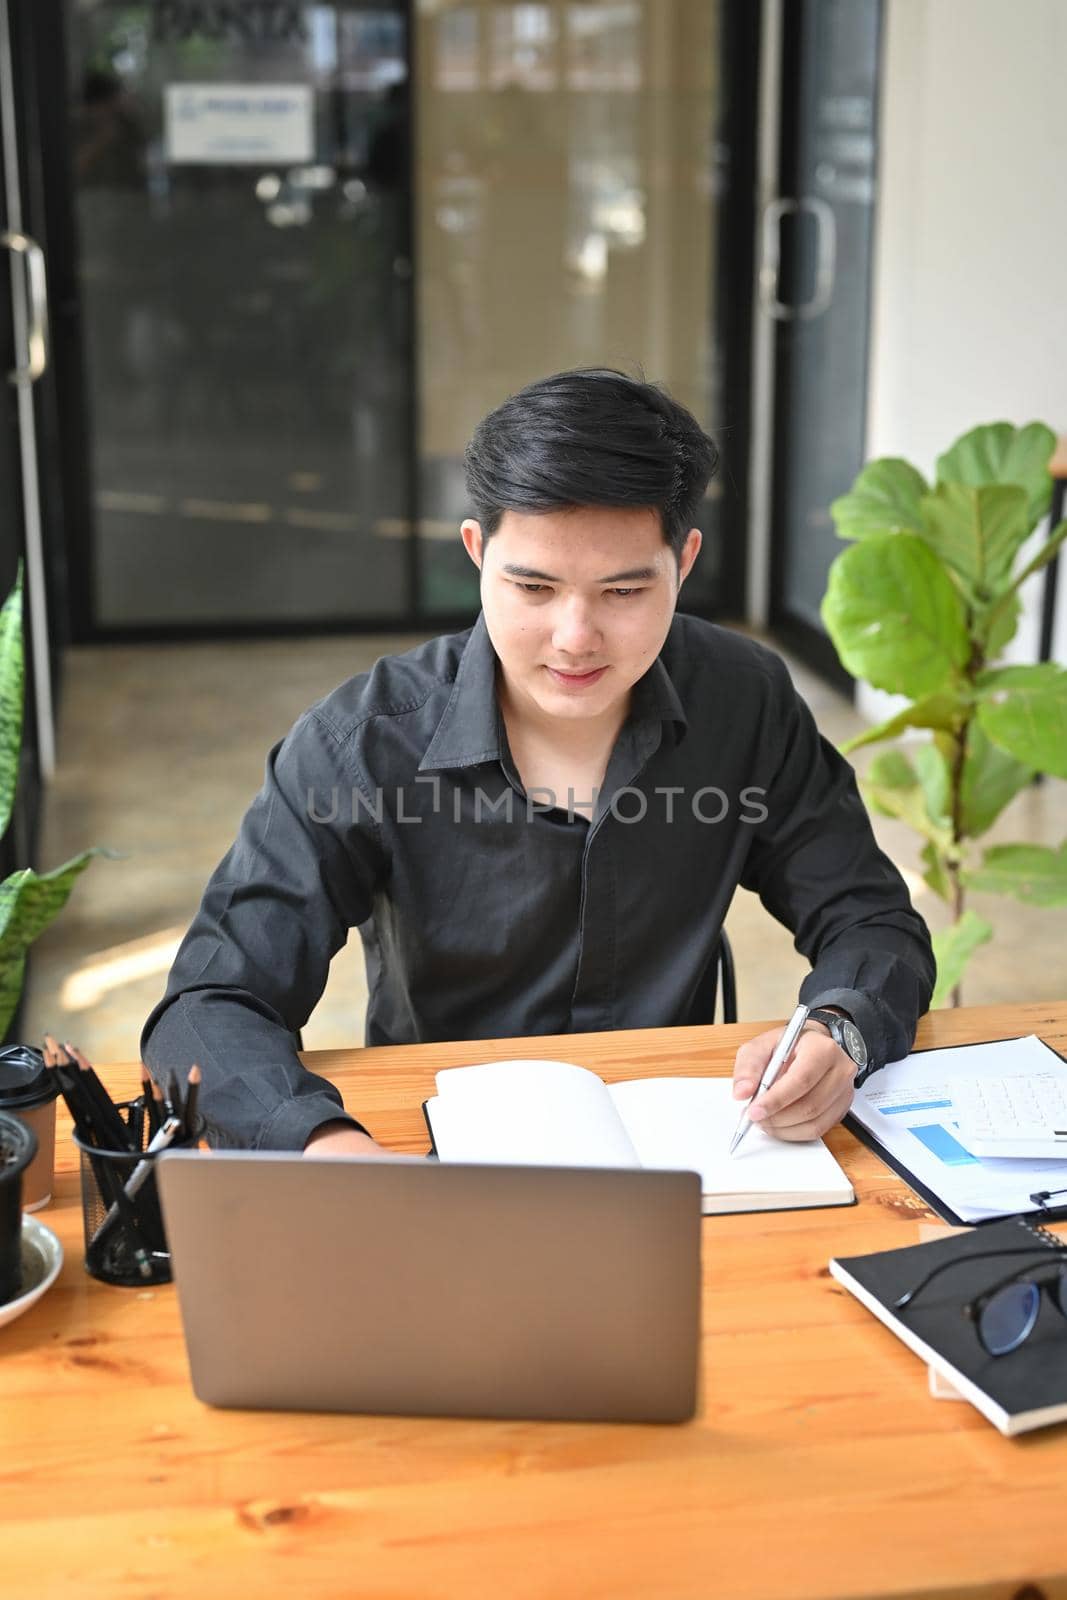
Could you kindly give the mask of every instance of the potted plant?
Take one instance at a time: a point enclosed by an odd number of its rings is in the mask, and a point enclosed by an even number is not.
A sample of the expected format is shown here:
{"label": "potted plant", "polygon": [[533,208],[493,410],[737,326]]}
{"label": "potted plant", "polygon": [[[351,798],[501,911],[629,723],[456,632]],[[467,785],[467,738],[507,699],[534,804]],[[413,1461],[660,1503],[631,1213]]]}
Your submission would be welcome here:
{"label": "potted plant", "polygon": [[[94,855],[104,853],[95,848],[84,851],[48,873],[38,875],[31,867],[16,871],[0,883],[0,1043],[6,1038],[22,994],[27,951],[35,939],[48,927],[66,903],[74,883]],[[13,809],[21,746],[24,681],[22,613],[22,568],[20,563],[15,585],[0,611],[0,839],[5,835]]]}
{"label": "potted plant", "polygon": [[1028,543],[1049,510],[1054,433],[1043,425],[995,423],[965,433],[938,459],[933,485],[905,459],[883,458],[865,465],[850,491],[831,506],[838,535],[851,543],[832,565],[821,614],[842,663],[854,677],[908,699],[904,709],[845,744],[845,752],[907,734],[909,740],[877,755],[862,785],[872,809],[907,822],[923,836],[924,882],[951,907],[953,923],[934,937],[939,974],[932,1004],[959,1003],[960,979],[972,951],[992,936],[992,926],[965,904],[968,889],[1005,893],[1038,907],[1067,903],[1067,840],[1057,849],[1025,842],[974,848],[1012,798],[1040,773],[1067,778],[1067,671],[1055,663],[1004,666],[1000,658],[1019,625],[1021,585],[1050,561],[1067,538],[1067,522],[1060,523],[1035,550]]}

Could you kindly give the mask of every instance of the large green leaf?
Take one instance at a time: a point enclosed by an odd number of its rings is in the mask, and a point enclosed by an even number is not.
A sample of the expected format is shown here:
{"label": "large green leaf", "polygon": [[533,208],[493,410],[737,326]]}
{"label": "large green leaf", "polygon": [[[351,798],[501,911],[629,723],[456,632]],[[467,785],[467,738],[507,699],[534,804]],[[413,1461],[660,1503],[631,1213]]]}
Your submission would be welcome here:
{"label": "large green leaf", "polygon": [[974,609],[972,621],[972,635],[981,649],[986,660],[992,662],[1001,654],[1016,633],[1022,609],[1018,593],[1010,589],[988,605],[977,605]]}
{"label": "large green leaf", "polygon": [[957,674],[970,657],[970,646],[962,601],[932,550],[916,535],[900,534],[865,539],[841,553],[832,564],[821,614],[842,662],[850,673],[886,690],[906,694],[913,699],[952,690]]}
{"label": "large green leaf", "polygon": [[1013,561],[1029,533],[1026,490],[1013,484],[974,486],[957,483],[943,483],[922,501],[924,535],[936,554],[961,577],[969,598],[982,603],[998,596],[1009,583]]}
{"label": "large green leaf", "polygon": [[96,848],[85,851],[48,873],[40,876],[28,868],[13,874],[0,884],[0,1039],[5,1034],[18,1002],[21,991],[26,950],[53,920],[66,903],[74,883],[94,855],[105,853]]}
{"label": "large green leaf", "polygon": [[1032,767],[1017,760],[988,739],[980,723],[976,721],[970,725],[961,783],[961,830],[967,837],[976,837],[984,833],[1013,797],[1029,783],[1035,774]]}
{"label": "large green leaf", "polygon": [[919,532],[922,526],[920,504],[922,497],[928,493],[928,485],[919,472],[906,461],[898,458],[882,458],[868,464],[862,469],[849,492],[832,503],[831,510],[838,536],[843,539],[858,539],[899,532]]}
{"label": "large green leaf", "polygon": [[934,934],[932,940],[937,967],[937,978],[931,1002],[931,1009],[945,1004],[961,980],[969,958],[978,947],[989,941],[993,933],[992,926],[969,908],[951,927]]}
{"label": "large green leaf", "polygon": [[911,728],[929,728],[947,731],[955,730],[961,724],[968,702],[953,694],[936,694],[922,698],[887,720],[866,730],[843,743],[840,748],[844,754],[867,745],[894,737]]}
{"label": "large green leaf", "polygon": [[0,838],[5,833],[11,816],[18,773],[22,729],[24,669],[22,639],[22,567],[20,562],[15,584],[0,611]]}
{"label": "large green leaf", "polygon": [[1045,907],[1067,904],[1067,841],[1057,849],[1040,845],[1014,844],[994,846],[985,852],[981,866],[967,873],[966,880],[969,886],[985,892],[1010,894],[1027,904]]}
{"label": "large green leaf", "polygon": [[1019,485],[1026,492],[1028,530],[1032,530],[1047,512],[1051,491],[1051,480],[1048,467],[1056,442],[1054,432],[1043,424],[1035,422],[1019,428],[1004,422],[977,427],[959,438],[938,460],[936,470],[938,484],[954,483],[977,487],[995,484]]}
{"label": "large green leaf", "polygon": [[1037,665],[1005,667],[985,673],[978,681],[978,720],[989,739],[1020,761],[1036,770],[1067,778],[1067,671],[1052,662]]}
{"label": "large green leaf", "polygon": [[932,741],[920,746],[915,754],[915,768],[924,798],[926,812],[938,837],[947,837],[951,831],[951,776],[948,760],[936,742]]}
{"label": "large green leaf", "polygon": [[[921,773],[901,750],[889,750],[881,753],[872,761],[862,782],[863,796],[876,812],[899,819],[943,848],[948,843],[947,820],[942,812],[934,778],[927,756],[932,747],[922,747],[917,753],[917,759],[924,769]],[[931,814],[928,797],[927,784],[935,801],[935,808]],[[938,753],[933,751],[935,759],[941,761]]]}
{"label": "large green leaf", "polygon": [[951,904],[953,899],[953,885],[947,871],[943,856],[932,841],[928,841],[923,847],[920,856],[925,868],[923,879],[930,889],[947,903]]}

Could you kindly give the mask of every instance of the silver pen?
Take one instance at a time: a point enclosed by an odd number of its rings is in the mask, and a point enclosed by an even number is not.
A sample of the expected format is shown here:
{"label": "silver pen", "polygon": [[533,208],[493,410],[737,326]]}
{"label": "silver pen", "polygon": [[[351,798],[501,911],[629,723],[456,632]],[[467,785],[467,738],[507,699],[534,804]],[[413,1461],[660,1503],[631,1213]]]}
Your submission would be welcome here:
{"label": "silver pen", "polygon": [[759,1084],[743,1109],[729,1148],[729,1154],[733,1156],[751,1125],[749,1114],[750,1108],[757,1097],[771,1087],[791,1054],[811,1009],[806,1005],[800,1004],[796,1008],[779,1041],[765,1069]]}

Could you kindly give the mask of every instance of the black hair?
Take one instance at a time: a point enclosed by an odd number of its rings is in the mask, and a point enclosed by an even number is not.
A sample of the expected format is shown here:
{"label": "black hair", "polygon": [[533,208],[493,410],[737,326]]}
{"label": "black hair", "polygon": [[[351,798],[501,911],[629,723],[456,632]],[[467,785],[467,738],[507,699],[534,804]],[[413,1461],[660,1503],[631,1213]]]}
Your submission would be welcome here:
{"label": "black hair", "polygon": [[538,513],[584,507],[616,506],[653,509],[659,513],[665,538],[678,558],[707,484],[718,465],[718,451],[691,413],[658,387],[609,368],[572,369],[534,382],[512,396],[479,423],[465,451],[466,488],[485,541],[496,531],[506,510]]}

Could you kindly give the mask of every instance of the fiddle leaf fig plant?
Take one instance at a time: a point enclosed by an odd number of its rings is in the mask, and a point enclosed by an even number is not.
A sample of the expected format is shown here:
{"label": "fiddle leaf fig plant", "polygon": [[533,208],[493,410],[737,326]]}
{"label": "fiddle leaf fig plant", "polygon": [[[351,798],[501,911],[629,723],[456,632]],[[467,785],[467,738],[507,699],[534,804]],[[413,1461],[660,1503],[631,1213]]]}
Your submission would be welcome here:
{"label": "fiddle leaf fig plant", "polygon": [[1021,427],[998,422],[965,433],[938,460],[932,485],[908,461],[892,458],[877,459],[863,468],[849,492],[830,507],[839,537],[850,542],[831,567],[821,615],[842,663],[852,676],[907,699],[905,707],[844,745],[845,752],[910,735],[907,745],[894,745],[874,758],[862,786],[872,809],[910,824],[921,835],[925,883],[952,909],[953,923],[933,937],[939,974],[932,1004],[959,1003],[961,977],[973,951],[992,937],[993,926],[965,904],[968,889],[1009,894],[1033,906],[1067,905],[1067,840],[1057,848],[1027,843],[975,847],[1015,795],[1040,773],[1067,779],[1067,671],[1057,664],[1005,665],[999,659],[1019,626],[1021,585],[1050,561],[1067,539],[1067,520],[1033,548],[1030,540],[1050,508],[1051,482],[1048,466],[1056,441],[1051,429],[1037,422]]}
{"label": "fiddle leaf fig plant", "polygon": [[[74,883],[94,855],[105,852],[90,848],[48,873],[39,875],[28,867],[15,872],[0,883],[0,1042],[5,1038],[21,997],[27,952],[33,941],[48,927],[66,903]],[[16,583],[0,611],[0,839],[6,832],[13,810],[21,746],[24,682],[22,615],[22,569],[20,564]]]}

